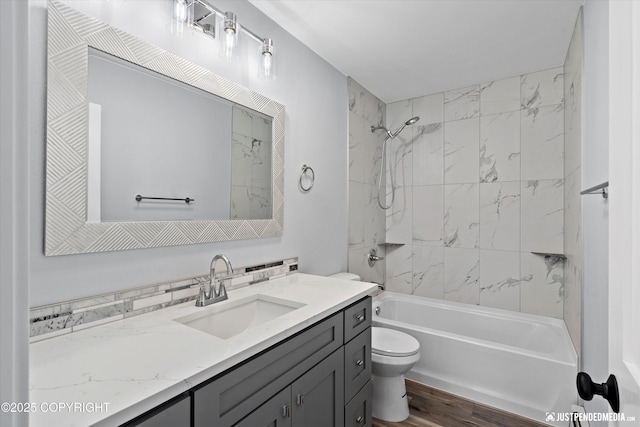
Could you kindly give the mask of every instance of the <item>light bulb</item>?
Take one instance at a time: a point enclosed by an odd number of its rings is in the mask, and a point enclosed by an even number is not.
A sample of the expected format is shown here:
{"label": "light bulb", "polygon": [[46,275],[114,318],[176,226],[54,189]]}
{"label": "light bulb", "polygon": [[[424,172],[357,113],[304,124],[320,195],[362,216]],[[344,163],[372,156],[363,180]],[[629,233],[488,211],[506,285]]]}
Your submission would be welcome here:
{"label": "light bulb", "polygon": [[183,24],[187,23],[188,11],[188,6],[186,1],[184,0],[176,0],[175,3],[175,18],[178,22]]}
{"label": "light bulb", "polygon": [[258,76],[261,79],[268,80],[272,80],[276,78],[276,72],[275,53],[272,39],[267,38],[263,40],[261,48],[261,61]]}
{"label": "light bulb", "polygon": [[185,28],[188,28],[192,23],[192,4],[187,0],[171,0],[171,15],[170,32],[181,38],[184,34]]}

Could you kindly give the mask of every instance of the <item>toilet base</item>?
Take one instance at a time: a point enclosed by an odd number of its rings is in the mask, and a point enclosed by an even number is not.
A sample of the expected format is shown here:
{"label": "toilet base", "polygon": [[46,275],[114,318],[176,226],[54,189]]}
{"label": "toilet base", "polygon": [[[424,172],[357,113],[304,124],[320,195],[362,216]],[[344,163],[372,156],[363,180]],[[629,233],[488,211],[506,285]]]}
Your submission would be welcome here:
{"label": "toilet base", "polygon": [[372,416],[378,419],[391,422],[400,422],[406,420],[409,416],[409,412],[404,376],[402,375],[387,377],[372,375],[373,392],[372,405]]}

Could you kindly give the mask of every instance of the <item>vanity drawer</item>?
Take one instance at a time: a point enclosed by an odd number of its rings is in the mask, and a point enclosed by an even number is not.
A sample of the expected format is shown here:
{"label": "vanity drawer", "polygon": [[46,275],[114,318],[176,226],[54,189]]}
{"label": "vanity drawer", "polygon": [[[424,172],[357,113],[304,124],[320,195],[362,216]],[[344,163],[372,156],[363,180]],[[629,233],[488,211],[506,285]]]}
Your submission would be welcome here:
{"label": "vanity drawer", "polygon": [[364,426],[368,427],[372,427],[372,383],[370,379],[363,388],[359,392],[345,407],[345,414],[344,427],[360,427]]}
{"label": "vanity drawer", "polygon": [[344,310],[344,342],[346,343],[352,339],[367,328],[371,326],[372,318],[372,297],[366,297],[366,298],[352,305]]}
{"label": "vanity drawer", "polygon": [[194,426],[230,426],[265,402],[278,392],[286,387],[341,346],[343,342],[343,314],[341,312],[303,331],[286,341],[266,351],[229,372],[198,388],[193,392],[194,412]]}
{"label": "vanity drawer", "polygon": [[344,355],[345,377],[345,404],[371,379],[371,328],[368,328],[344,346],[345,350]]}

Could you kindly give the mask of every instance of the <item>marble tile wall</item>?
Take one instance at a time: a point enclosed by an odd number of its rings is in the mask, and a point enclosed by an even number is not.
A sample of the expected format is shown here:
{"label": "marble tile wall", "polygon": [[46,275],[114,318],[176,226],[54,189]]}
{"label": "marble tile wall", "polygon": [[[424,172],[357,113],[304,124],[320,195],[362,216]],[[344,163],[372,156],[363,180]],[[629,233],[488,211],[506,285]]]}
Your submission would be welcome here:
{"label": "marble tile wall", "polygon": [[243,109],[233,106],[232,156],[231,193],[230,219],[266,219],[272,217],[271,206],[271,166],[272,162],[271,155],[272,148],[271,121],[254,112],[250,113]]}
{"label": "marble tile wall", "polygon": [[[385,262],[379,262],[372,268],[367,264],[366,254],[371,249],[376,249],[379,256],[385,256],[385,249],[382,245],[385,241],[385,212],[378,207],[378,182],[380,175],[380,166],[384,131],[371,132],[371,126],[385,125],[386,105],[350,77],[348,81],[349,105],[349,233],[348,239],[349,251],[348,268],[350,272],[357,274],[364,280],[384,284]],[[385,183],[382,182],[381,201],[385,203]]]}
{"label": "marble tile wall", "polygon": [[[387,105],[386,126],[393,131],[411,117],[419,115],[421,121],[403,131],[392,143],[391,154],[395,189],[395,207],[386,212],[386,286],[389,290],[560,318],[563,314],[564,262],[559,258],[534,255],[530,252],[564,253],[565,191],[565,152],[564,148],[565,108],[564,68],[551,69],[393,103]],[[392,181],[389,177],[386,182],[389,189]]]}
{"label": "marble tile wall", "polygon": [[565,70],[565,112],[564,117],[565,139],[564,176],[565,184],[564,203],[564,221],[565,225],[564,240],[564,248],[566,256],[564,278],[564,319],[575,348],[580,357],[581,349],[582,301],[582,276],[583,266],[581,225],[582,221],[581,200],[580,192],[582,188],[581,177],[581,156],[582,96],[583,39],[582,12],[577,19],[564,66]]}
{"label": "marble tile wall", "polygon": [[[201,285],[209,282],[209,275],[193,277],[178,281],[156,284],[118,292],[44,306],[30,308],[30,342],[38,341],[138,315],[196,299]],[[294,273],[298,270],[298,258],[292,258],[278,261],[246,267],[235,268],[233,274],[224,280],[226,289],[231,290]],[[215,277],[226,276],[226,272],[218,272]]]}

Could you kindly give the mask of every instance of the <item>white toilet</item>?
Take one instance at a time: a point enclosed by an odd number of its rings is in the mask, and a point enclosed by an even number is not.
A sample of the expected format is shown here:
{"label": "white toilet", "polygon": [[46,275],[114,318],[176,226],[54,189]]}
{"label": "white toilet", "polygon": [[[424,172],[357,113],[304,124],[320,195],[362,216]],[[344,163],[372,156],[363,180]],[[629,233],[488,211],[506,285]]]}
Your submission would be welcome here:
{"label": "white toilet", "polygon": [[[372,379],[373,385],[372,416],[378,419],[391,422],[401,422],[409,417],[409,412],[404,379],[404,374],[409,371],[420,358],[420,346],[418,341],[410,335],[403,332],[387,328],[377,327],[372,327]],[[330,276],[343,279],[359,281],[360,277],[351,273],[338,273]]]}
{"label": "white toilet", "polygon": [[398,422],[403,421],[409,417],[409,412],[404,379],[404,374],[409,371],[420,358],[420,346],[418,341],[410,335],[393,329],[378,327],[372,327],[372,378],[373,384],[372,417],[391,422]]}

